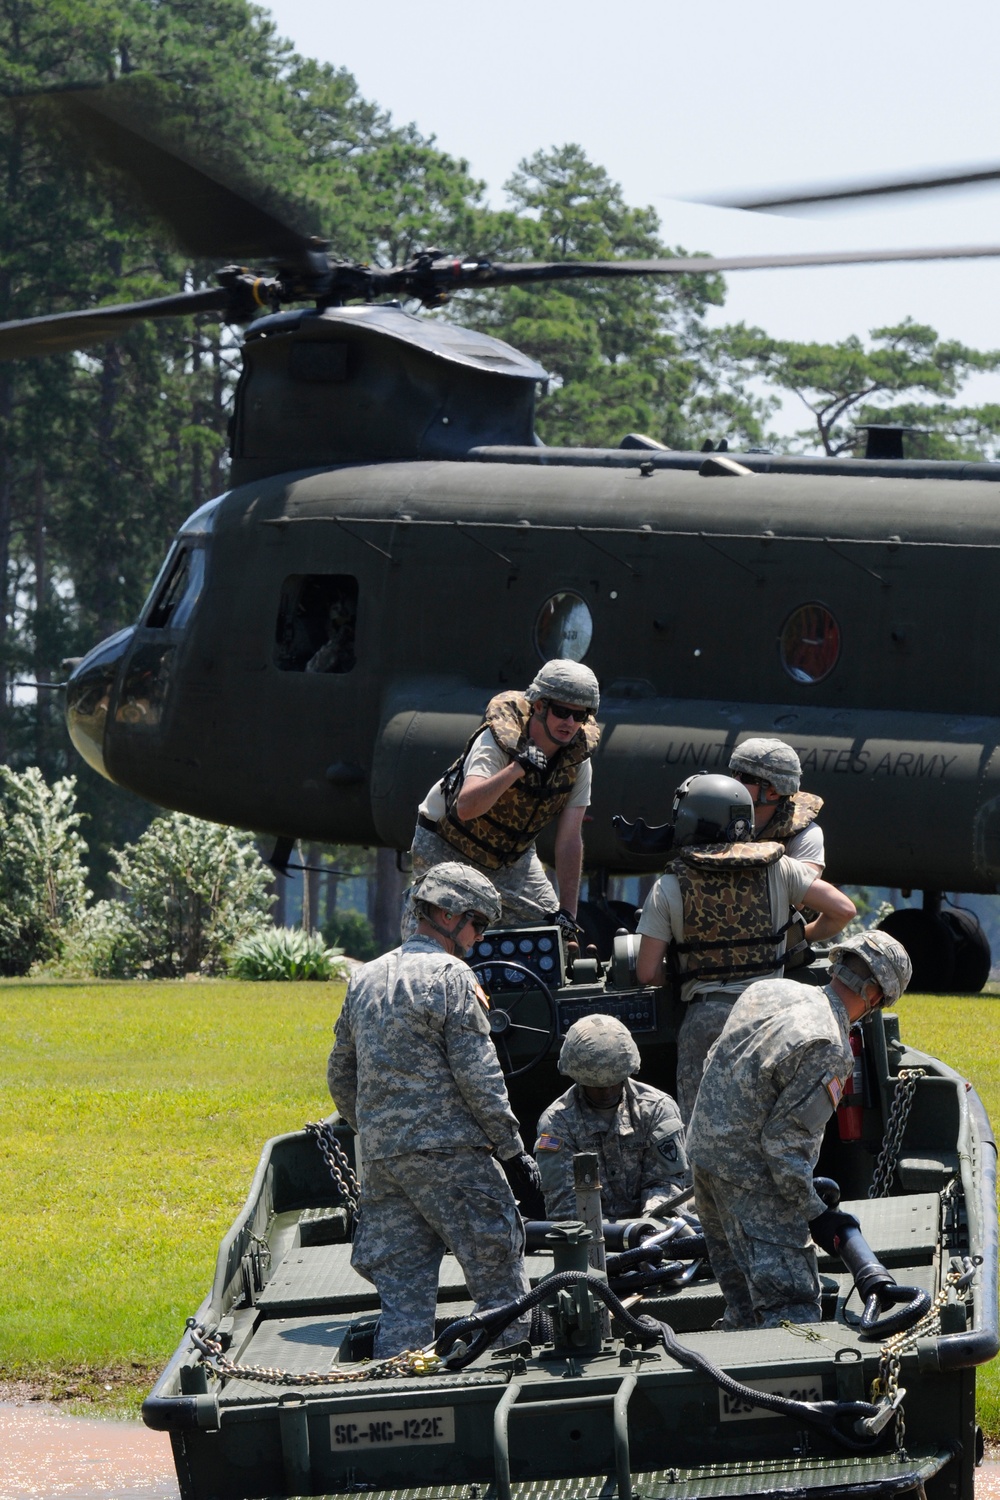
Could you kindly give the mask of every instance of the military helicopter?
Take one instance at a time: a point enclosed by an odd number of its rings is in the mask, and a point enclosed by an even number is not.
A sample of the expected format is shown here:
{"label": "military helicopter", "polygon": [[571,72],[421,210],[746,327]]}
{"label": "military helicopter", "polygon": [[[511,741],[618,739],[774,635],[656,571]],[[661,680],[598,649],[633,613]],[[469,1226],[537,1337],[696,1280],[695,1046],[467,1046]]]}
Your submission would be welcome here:
{"label": "military helicopter", "polygon": [[[601,679],[603,734],[585,843],[592,895],[602,901],[608,874],[656,868],[624,848],[611,829],[613,812],[663,822],[678,782],[695,770],[724,767],[738,739],[776,733],[799,750],[807,787],[825,798],[831,879],[923,890],[904,937],[920,963],[919,987],[976,990],[986,981],[990,955],[981,934],[940,908],[942,891],[995,892],[1000,881],[1000,646],[991,586],[1000,548],[999,465],[904,460],[898,434],[874,430],[864,460],[674,451],[638,434],[611,450],[544,448],[533,434],[534,395],[547,372],[509,344],[404,310],[400,297],[437,307],[459,290],[570,279],[1000,255],[1000,246],[638,261],[501,264],[428,250],[395,269],[342,262],[245,193],[156,138],[119,85],[59,94],[50,106],[143,188],[184,249],[269,265],[268,275],[230,264],[211,289],[0,325],[0,358],[24,358],[107,340],[137,320],[212,311],[247,326],[231,431],[232,486],[182,525],[136,622],[94,647],[72,672],[65,704],[70,737],[98,772],[157,804],[273,836],[279,866],[296,838],[408,848],[419,798],[453,759],[496,690],[528,683],[540,661],[558,655],[587,660]],[[941,624],[961,608],[962,640]]]}

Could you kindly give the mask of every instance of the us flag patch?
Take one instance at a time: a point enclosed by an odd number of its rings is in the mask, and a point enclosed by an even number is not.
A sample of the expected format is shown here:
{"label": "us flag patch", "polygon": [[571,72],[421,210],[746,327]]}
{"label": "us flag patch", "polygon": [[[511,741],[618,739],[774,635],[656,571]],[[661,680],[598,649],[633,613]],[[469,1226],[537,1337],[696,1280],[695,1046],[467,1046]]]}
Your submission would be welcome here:
{"label": "us flag patch", "polygon": [[535,1146],[535,1151],[559,1151],[562,1147],[562,1140],[548,1134],[543,1134],[537,1140]]}
{"label": "us flag patch", "polygon": [[832,1076],[823,1081],[835,1110],[837,1108],[843,1095],[843,1088],[836,1076]]}

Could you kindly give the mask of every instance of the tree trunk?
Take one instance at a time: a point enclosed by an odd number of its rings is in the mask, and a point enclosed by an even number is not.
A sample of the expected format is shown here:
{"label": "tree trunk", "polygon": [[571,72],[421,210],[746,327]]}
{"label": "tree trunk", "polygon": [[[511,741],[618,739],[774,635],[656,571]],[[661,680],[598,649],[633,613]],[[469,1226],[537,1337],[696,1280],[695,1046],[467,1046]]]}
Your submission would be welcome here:
{"label": "tree trunk", "polygon": [[[48,583],[46,545],[46,497],[43,465],[39,460],[34,469],[34,538],[35,610],[33,653],[33,668],[36,682],[46,680],[48,673],[45,652]],[[37,765],[47,772],[50,713],[49,690],[38,688],[36,692],[35,737],[35,757]]]}
{"label": "tree trunk", "polygon": [[402,896],[406,877],[396,869],[396,850],[380,848],[376,853],[376,870],[373,926],[375,940],[381,953],[399,946],[400,938],[400,921]]}

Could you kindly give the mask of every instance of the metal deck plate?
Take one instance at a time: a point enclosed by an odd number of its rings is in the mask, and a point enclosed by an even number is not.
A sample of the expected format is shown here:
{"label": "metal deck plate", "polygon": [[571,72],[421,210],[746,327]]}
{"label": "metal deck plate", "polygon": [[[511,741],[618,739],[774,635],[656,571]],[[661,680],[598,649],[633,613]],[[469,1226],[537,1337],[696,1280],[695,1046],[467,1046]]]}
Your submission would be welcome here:
{"label": "metal deck plate", "polygon": [[[839,1206],[859,1219],[862,1232],[875,1254],[890,1267],[908,1264],[919,1264],[932,1256],[938,1243],[941,1212],[940,1196],[936,1191],[882,1199],[845,1201]],[[841,1269],[841,1261],[821,1256],[821,1264],[827,1263],[836,1270]]]}
{"label": "metal deck plate", "polygon": [[[721,1500],[725,1497],[783,1495],[846,1495],[862,1491],[868,1497],[897,1495],[911,1491],[937,1473],[955,1456],[948,1449],[911,1452],[905,1459],[892,1455],[869,1458],[848,1456],[842,1458],[763,1461],[706,1467],[633,1472],[634,1489],[645,1500]],[[512,1500],[615,1500],[617,1492],[613,1476],[513,1483],[511,1487]],[[469,1500],[469,1485],[370,1491],[365,1500]],[[482,1500],[495,1500],[495,1486],[481,1485]],[[343,1500],[327,1495],[319,1500]]]}
{"label": "metal deck plate", "polygon": [[[270,1313],[321,1308],[330,1312],[359,1312],[377,1309],[379,1304],[374,1287],[354,1271],[349,1262],[349,1246],[296,1247],[287,1253],[257,1298],[257,1305]],[[453,1256],[447,1254],[443,1260],[439,1280],[438,1301],[449,1302],[468,1297],[461,1269]],[[526,1256],[526,1267],[532,1285],[553,1269],[551,1255]]]}

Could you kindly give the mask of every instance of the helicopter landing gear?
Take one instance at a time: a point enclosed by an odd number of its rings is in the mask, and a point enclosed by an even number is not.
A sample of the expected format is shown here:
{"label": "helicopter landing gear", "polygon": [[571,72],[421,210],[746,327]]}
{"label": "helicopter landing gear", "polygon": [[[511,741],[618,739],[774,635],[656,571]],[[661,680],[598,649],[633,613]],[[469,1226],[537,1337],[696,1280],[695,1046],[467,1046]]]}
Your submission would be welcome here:
{"label": "helicopter landing gear", "polygon": [[913,992],[973,994],[981,991],[989,976],[992,961],[989,943],[975,914],[968,909],[942,904],[942,893],[924,891],[922,908],[901,909],[891,913],[878,926],[902,943],[911,958],[913,973],[910,988]]}

